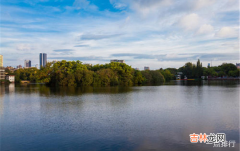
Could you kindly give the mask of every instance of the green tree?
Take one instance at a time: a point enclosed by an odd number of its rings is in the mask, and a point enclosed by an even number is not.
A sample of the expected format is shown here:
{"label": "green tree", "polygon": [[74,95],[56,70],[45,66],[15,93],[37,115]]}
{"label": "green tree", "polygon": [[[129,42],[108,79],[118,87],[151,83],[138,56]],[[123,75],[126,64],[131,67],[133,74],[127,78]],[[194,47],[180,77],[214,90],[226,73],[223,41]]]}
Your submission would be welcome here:
{"label": "green tree", "polygon": [[182,74],[185,75],[189,78],[193,78],[193,64],[191,62],[187,62],[184,66],[179,68],[179,72],[180,72],[184,73]]}
{"label": "green tree", "polygon": [[206,76],[214,76],[212,77],[218,76],[218,74],[213,68],[209,67],[210,68],[204,68],[203,75]]}
{"label": "green tree", "polygon": [[146,84],[151,84],[153,80],[152,79],[152,74],[151,76],[150,71],[146,70],[145,71],[141,71],[142,75],[143,75],[144,79],[143,83]]}
{"label": "green tree", "polygon": [[218,74],[219,77],[222,77],[226,75],[224,71],[220,71]]}
{"label": "green tree", "polygon": [[100,81],[99,83],[104,86],[113,85],[117,85],[118,83],[118,77],[116,73],[111,69],[101,69],[95,73],[98,75],[99,82]]}
{"label": "green tree", "polygon": [[173,80],[174,79],[174,75],[167,69],[163,70],[159,70],[162,75],[163,75],[165,80],[168,81]]}
{"label": "green tree", "polygon": [[169,70],[172,75],[176,75],[178,70],[175,68],[167,68],[167,70]]}
{"label": "green tree", "polygon": [[229,71],[229,76],[235,77],[239,77],[239,74],[240,70],[239,69],[237,70],[233,70]]}
{"label": "green tree", "polygon": [[182,67],[180,67],[178,71],[183,73],[183,75],[186,75],[188,79],[191,78],[201,78],[201,77],[203,74],[203,69],[202,64],[198,58],[197,64],[195,65],[190,62],[188,62]]}
{"label": "green tree", "polygon": [[223,72],[226,72],[224,73],[228,74],[228,72],[232,70],[232,71],[237,70],[237,68],[234,64],[230,63],[223,63],[223,64],[219,66]]}
{"label": "green tree", "polygon": [[193,77],[200,78],[201,78],[202,74],[203,76],[203,71],[202,64],[199,59],[198,59],[196,67],[193,71],[195,71],[195,76]]}
{"label": "green tree", "polygon": [[143,71],[141,72],[144,78],[144,83],[147,84],[160,84],[164,82],[165,82],[164,76],[158,71]]}
{"label": "green tree", "polygon": [[165,82],[164,76],[159,72],[157,71],[150,71],[151,76],[152,74],[152,79],[151,83],[154,84],[161,84]]}
{"label": "green tree", "polygon": [[133,83],[139,85],[137,84],[142,84],[144,82],[144,78],[141,72],[137,70],[134,70]]}
{"label": "green tree", "polygon": [[81,85],[86,86],[90,86],[93,82],[93,73],[95,72],[87,70],[83,70],[83,77],[81,83]]}

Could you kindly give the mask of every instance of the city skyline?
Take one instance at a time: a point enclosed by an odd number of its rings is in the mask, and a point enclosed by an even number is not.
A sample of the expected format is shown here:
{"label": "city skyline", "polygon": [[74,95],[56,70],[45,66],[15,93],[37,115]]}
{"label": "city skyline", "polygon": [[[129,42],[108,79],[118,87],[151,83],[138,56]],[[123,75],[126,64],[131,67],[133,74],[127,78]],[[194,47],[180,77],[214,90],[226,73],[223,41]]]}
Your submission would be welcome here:
{"label": "city skyline", "polygon": [[[47,59],[47,53],[40,53],[39,56],[39,63],[38,61],[39,65],[40,65],[39,67],[44,66],[49,62],[57,63],[55,62],[59,61],[63,61],[61,60],[51,60],[51,61]],[[31,63],[31,60],[24,60],[23,68],[24,67],[33,67]],[[110,63],[113,62],[125,63],[125,60],[121,60],[115,59],[114,60],[110,60]],[[3,65],[3,57],[4,59],[3,55],[0,54],[0,66],[1,64]],[[149,70],[150,68],[149,66],[146,66],[142,67],[142,70]],[[233,64],[239,68],[240,68],[240,63],[236,63],[238,62],[234,63],[231,64]],[[205,67],[213,67],[212,64],[212,60],[211,63],[207,63],[207,66]],[[230,63],[232,62],[221,62],[220,66],[222,64],[228,63]],[[15,68],[15,66],[11,66],[7,65],[6,66],[1,66],[4,67],[13,67]],[[20,64],[16,66],[16,68],[19,68],[20,65],[22,69],[22,67],[21,64]],[[35,64],[34,67],[38,68],[38,65],[38,64]],[[77,61],[75,60],[65,60],[67,61]],[[139,70],[139,68],[137,68],[131,67],[137,70]],[[194,65],[195,65],[197,64],[193,62],[189,62],[192,63]],[[82,62],[84,64],[88,64],[90,63]],[[185,65],[184,63],[182,66],[179,67],[181,67]],[[156,68],[158,69],[162,68],[161,66],[160,68]],[[168,67],[168,68],[172,68],[171,67]],[[176,67],[172,67],[173,68],[174,68]],[[66,59],[62,59],[64,60]],[[185,63],[187,63],[186,61]],[[215,66],[217,66],[216,64]],[[176,69],[178,69],[177,67]]]}
{"label": "city skyline", "polygon": [[122,0],[117,1],[113,0],[104,0],[100,2],[95,0],[80,0],[58,1],[52,2],[47,0],[25,1],[10,1],[3,0],[1,3],[2,12],[1,25],[1,54],[4,55],[4,65],[15,66],[22,64],[22,58],[28,58],[32,60],[32,64],[39,64],[38,58],[37,54],[44,52],[48,54],[48,60],[79,60],[83,62],[88,62],[92,64],[104,64],[109,62],[109,60],[118,59],[124,60],[134,68],[138,68],[143,69],[144,66],[148,66],[154,69],[172,67],[178,68],[188,62],[196,62],[199,58],[205,67],[212,61],[213,67],[225,62],[236,64],[239,60],[238,28],[239,16],[238,0],[222,0],[218,1],[210,0],[198,0],[194,2],[187,0],[183,0],[179,2],[168,0],[134,0],[130,1]]}

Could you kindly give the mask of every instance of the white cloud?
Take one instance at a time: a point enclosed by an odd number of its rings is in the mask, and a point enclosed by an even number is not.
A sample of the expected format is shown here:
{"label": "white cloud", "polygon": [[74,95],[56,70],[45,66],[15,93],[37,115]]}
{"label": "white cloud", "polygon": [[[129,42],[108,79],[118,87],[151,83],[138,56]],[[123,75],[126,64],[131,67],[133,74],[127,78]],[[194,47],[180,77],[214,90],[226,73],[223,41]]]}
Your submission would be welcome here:
{"label": "white cloud", "polygon": [[212,26],[208,24],[205,24],[201,26],[197,32],[197,34],[211,34],[209,33],[213,32],[214,28]]}
{"label": "white cloud", "polygon": [[127,4],[123,2],[116,0],[110,0],[110,2],[115,8],[120,9],[125,9],[127,6]]}
{"label": "white cloud", "polygon": [[198,9],[197,10],[202,8],[211,6],[216,0],[196,0],[198,1],[194,1],[194,5],[195,3],[194,8],[194,9]]}
{"label": "white cloud", "polygon": [[171,53],[173,54],[168,54],[164,57],[166,57],[166,59],[171,59],[171,58],[175,59],[188,58],[194,56],[190,54],[180,54],[182,55],[175,53]]}
{"label": "white cloud", "polygon": [[225,38],[230,38],[237,37],[238,36],[238,32],[232,28],[230,27],[222,27],[215,35],[216,37]]}
{"label": "white cloud", "polygon": [[[171,58],[190,58],[192,56],[178,55],[182,53],[189,54],[193,52],[200,53],[204,53],[209,52],[213,53],[230,52],[234,53],[238,52],[239,47],[237,39],[224,40],[220,39],[216,39],[213,35],[216,31],[213,29],[220,29],[215,35],[217,37],[232,37],[237,35],[238,26],[227,20],[229,16],[235,15],[236,19],[236,13],[230,13],[236,9],[236,0],[232,0],[228,4],[227,0],[212,1],[200,0],[193,1],[189,0],[174,1],[172,0],[110,0],[111,4],[116,8],[121,10],[121,12],[101,11],[94,5],[87,0],[76,0],[73,6],[64,6],[65,10],[61,13],[53,13],[53,11],[39,11],[39,9],[30,9],[26,11],[20,7],[9,9],[9,7],[4,8],[11,16],[4,14],[1,19],[3,23],[1,36],[1,48],[3,55],[20,59],[16,64],[23,63],[22,58],[31,59],[33,64],[38,62],[38,53],[43,52],[48,53],[48,57],[86,57],[86,61],[93,64],[109,62],[113,53],[139,53],[154,56],[165,54],[169,62],[156,61],[158,59],[142,59],[138,60],[132,57],[123,56],[118,59],[125,59],[127,63],[136,67],[142,67],[148,64],[153,70],[162,67],[178,67],[186,62],[176,63]],[[74,49],[71,54],[65,55],[52,51],[60,49]],[[94,55],[96,59],[87,61],[88,57]],[[6,64],[11,65],[12,61],[5,59]],[[27,14],[31,17],[26,17],[20,13]],[[14,24],[5,23],[4,21],[14,22]]]}
{"label": "white cloud", "polygon": [[118,27],[123,28],[129,23],[129,22],[131,18],[130,17],[129,15],[125,20],[124,23],[123,23]]}
{"label": "white cloud", "polygon": [[197,28],[201,22],[200,23],[200,18],[197,14],[193,13],[188,15],[187,15],[183,17],[180,21],[180,25],[187,30],[192,30]]}
{"label": "white cloud", "polygon": [[164,7],[168,6],[172,4],[171,0],[134,0],[132,4],[132,9],[137,10],[135,11],[139,12],[145,17],[150,14],[152,13],[156,13],[157,12],[163,7]]}
{"label": "white cloud", "polygon": [[24,51],[29,51],[35,49],[31,46],[29,45],[31,44],[18,44],[16,48],[17,50]]}
{"label": "white cloud", "polygon": [[96,10],[97,8],[97,6],[90,4],[91,3],[87,0],[75,0],[73,6],[75,6],[76,9],[85,9],[85,10],[87,9],[90,10],[88,9],[92,10]]}
{"label": "white cloud", "polygon": [[85,0],[75,0],[74,5],[75,6],[79,9],[83,9],[87,7],[89,5],[89,1]]}
{"label": "white cloud", "polygon": [[115,8],[119,9],[123,9],[128,7],[141,15],[141,16],[146,17],[150,15],[158,15],[157,11],[158,12],[162,10],[161,9],[164,7],[170,6],[172,3],[173,5],[172,0],[130,0],[132,1],[126,0],[110,0],[110,2]]}

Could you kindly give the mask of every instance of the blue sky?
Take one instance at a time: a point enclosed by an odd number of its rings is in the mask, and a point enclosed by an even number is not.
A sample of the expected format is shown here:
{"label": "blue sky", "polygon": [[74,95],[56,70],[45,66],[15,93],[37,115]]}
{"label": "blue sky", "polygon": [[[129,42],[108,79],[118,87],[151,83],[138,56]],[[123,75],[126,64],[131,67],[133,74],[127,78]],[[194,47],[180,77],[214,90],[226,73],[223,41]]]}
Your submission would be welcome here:
{"label": "blue sky", "polygon": [[1,0],[1,27],[0,52],[4,57],[4,66],[12,66],[23,65],[25,59],[32,60],[32,65],[39,64],[39,53],[47,53],[49,61],[56,60],[79,60],[84,63],[101,64],[107,63],[112,59],[124,59],[126,63],[133,67],[143,69],[144,65],[154,69],[173,67],[177,68],[184,65],[185,62],[196,62],[199,58],[205,66],[212,61],[213,65],[219,65],[223,62],[227,62],[234,63],[239,62],[239,4],[238,0],[173,0],[10,0]]}

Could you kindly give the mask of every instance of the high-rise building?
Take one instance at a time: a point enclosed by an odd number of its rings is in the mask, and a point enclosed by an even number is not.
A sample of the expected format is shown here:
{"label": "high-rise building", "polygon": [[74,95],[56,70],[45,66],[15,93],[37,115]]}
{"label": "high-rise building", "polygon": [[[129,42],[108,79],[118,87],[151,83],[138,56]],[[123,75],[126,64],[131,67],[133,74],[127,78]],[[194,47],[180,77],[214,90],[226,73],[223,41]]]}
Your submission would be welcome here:
{"label": "high-rise building", "polygon": [[24,65],[26,67],[31,67],[31,60],[25,60]]}
{"label": "high-rise building", "polygon": [[5,71],[4,67],[0,67],[0,80],[6,79],[5,78]]}
{"label": "high-rise building", "polygon": [[24,67],[28,67],[29,65],[27,60],[24,60]]}
{"label": "high-rise building", "polygon": [[3,55],[0,55],[0,80],[6,79],[5,78],[5,70],[3,66]]}
{"label": "high-rise building", "polygon": [[210,67],[210,63],[208,63],[208,67]]}
{"label": "high-rise building", "polygon": [[47,54],[45,53],[40,53],[39,58],[40,67],[45,67],[47,63]]}
{"label": "high-rise building", "polygon": [[0,67],[3,67],[3,55],[0,55]]}

